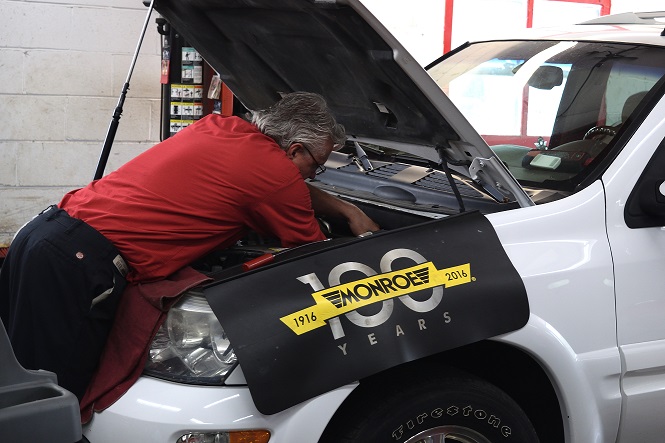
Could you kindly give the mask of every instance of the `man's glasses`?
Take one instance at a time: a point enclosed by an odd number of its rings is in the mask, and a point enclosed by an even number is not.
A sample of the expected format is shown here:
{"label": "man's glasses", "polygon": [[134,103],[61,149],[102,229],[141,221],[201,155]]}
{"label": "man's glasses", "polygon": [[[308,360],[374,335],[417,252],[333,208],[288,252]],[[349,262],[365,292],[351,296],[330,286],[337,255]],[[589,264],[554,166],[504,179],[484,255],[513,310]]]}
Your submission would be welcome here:
{"label": "man's glasses", "polygon": [[326,168],[323,164],[319,164],[316,159],[311,152],[305,145],[301,143],[302,147],[307,151],[314,161],[317,166],[315,173],[317,175],[318,175],[325,172]]}

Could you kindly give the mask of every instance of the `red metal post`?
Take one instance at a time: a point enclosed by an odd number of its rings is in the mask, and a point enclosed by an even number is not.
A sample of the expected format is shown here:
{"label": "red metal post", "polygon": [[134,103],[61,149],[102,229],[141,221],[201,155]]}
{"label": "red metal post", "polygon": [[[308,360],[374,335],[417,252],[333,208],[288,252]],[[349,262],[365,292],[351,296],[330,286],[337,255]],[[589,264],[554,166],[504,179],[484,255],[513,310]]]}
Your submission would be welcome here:
{"label": "red metal post", "polygon": [[453,18],[453,14],[454,0],[445,0],[444,18],[443,41],[443,50],[444,54],[451,50],[452,40]]}
{"label": "red metal post", "polygon": [[533,18],[534,4],[534,0],[527,0],[527,12],[526,27],[528,28],[532,28],[533,26]]}

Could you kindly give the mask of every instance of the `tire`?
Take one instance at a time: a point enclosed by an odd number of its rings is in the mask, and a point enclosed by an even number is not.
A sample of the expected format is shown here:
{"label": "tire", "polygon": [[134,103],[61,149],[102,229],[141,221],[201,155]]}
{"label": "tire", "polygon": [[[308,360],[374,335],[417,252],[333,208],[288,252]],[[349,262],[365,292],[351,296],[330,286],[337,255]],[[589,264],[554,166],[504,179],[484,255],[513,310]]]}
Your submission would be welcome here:
{"label": "tire", "polygon": [[322,443],[385,443],[389,442],[404,443],[441,443],[445,442],[480,443],[504,442],[509,443],[538,443],[538,437],[526,414],[506,393],[490,383],[471,375],[455,373],[455,374],[411,381],[418,377],[395,378],[367,386],[362,383],[351,395],[330,422],[320,441]]}

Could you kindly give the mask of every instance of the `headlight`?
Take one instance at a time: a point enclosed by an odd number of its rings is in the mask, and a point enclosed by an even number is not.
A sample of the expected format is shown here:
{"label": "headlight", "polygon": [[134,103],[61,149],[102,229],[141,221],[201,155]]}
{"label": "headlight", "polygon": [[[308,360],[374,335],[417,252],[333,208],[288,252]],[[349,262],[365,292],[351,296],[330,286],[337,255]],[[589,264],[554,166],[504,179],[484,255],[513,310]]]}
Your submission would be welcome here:
{"label": "headlight", "polygon": [[151,345],[147,362],[144,370],[145,374],[177,382],[200,384],[221,384],[236,364],[237,358],[223,329],[202,294],[189,291],[170,310],[165,321],[159,329]]}

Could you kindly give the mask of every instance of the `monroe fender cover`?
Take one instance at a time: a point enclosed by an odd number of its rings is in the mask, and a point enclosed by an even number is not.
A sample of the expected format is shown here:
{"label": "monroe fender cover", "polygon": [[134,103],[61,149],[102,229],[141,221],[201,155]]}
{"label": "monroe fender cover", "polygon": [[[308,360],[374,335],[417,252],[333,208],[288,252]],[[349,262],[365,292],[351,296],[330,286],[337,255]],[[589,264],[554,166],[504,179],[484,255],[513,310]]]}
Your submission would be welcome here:
{"label": "monroe fender cover", "polygon": [[529,319],[529,305],[523,282],[507,256],[491,224],[477,211],[370,236],[293,257],[205,288],[206,298],[229,338],[241,365],[254,401],[260,413],[273,414],[338,387],[401,364],[521,328]]}

